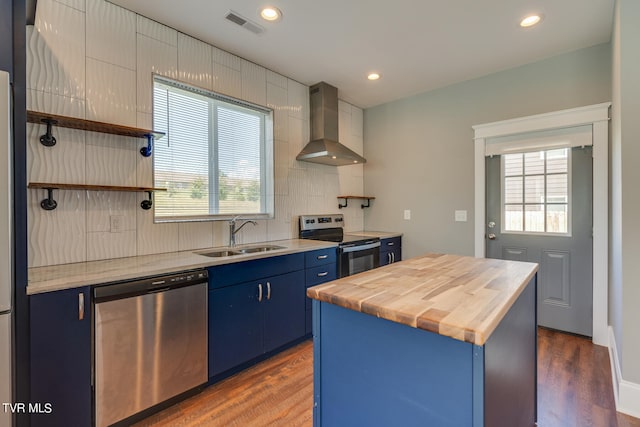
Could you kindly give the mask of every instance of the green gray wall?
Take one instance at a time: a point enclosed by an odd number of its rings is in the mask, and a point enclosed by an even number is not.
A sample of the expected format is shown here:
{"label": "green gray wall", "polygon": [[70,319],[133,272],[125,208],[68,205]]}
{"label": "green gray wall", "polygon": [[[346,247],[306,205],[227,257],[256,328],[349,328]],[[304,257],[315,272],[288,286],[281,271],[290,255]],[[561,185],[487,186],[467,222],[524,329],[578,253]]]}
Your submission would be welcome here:
{"label": "green gray wall", "polygon": [[[365,228],[369,230],[386,230],[403,232],[403,257],[407,258],[429,251],[473,255],[474,181],[474,166],[473,125],[611,101],[611,47],[609,43],[595,46],[422,94],[367,109],[364,114],[364,154],[367,159],[364,174],[364,193],[376,197],[372,208],[365,209]],[[467,222],[454,222],[454,210],[468,211]],[[411,209],[411,220],[403,220],[404,209]]]}
{"label": "green gray wall", "polygon": [[640,253],[640,224],[638,220],[640,208],[640,192],[637,187],[640,182],[640,105],[640,57],[638,53],[638,42],[640,38],[640,28],[637,24],[640,19],[640,3],[636,0],[617,0],[612,45],[612,83],[611,162],[611,227],[609,297],[609,320],[615,335],[622,379],[636,384],[640,383],[640,313],[640,264],[638,260]]}

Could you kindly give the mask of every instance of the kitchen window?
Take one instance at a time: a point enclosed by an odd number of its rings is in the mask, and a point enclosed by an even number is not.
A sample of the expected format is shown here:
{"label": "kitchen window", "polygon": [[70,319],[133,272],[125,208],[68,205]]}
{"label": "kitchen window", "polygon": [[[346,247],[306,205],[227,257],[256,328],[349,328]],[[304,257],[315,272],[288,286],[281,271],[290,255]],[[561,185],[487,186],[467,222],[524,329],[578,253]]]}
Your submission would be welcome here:
{"label": "kitchen window", "polygon": [[503,233],[514,233],[568,235],[570,231],[570,197],[569,190],[570,148],[548,150],[513,154],[505,154],[501,157],[502,161],[503,201]]}
{"label": "kitchen window", "polygon": [[228,219],[238,215],[248,218],[273,218],[273,112],[268,108],[156,76],[154,80],[153,107],[153,129],[166,133],[166,137],[160,140],[154,148],[153,174],[155,187],[167,188],[167,192],[155,192],[154,197],[155,222]]}

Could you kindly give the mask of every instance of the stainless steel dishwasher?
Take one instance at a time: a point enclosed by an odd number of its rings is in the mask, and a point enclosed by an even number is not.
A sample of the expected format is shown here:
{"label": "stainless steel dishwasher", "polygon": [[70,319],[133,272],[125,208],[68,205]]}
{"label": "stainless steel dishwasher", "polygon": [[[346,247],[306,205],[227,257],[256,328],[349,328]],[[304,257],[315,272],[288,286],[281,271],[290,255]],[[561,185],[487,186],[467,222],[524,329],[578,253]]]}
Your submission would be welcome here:
{"label": "stainless steel dishwasher", "polygon": [[207,270],[194,271],[142,280],[112,284],[94,288],[94,345],[95,423],[97,427],[108,426],[129,418],[165,401],[187,395],[204,385],[208,381],[207,354]]}

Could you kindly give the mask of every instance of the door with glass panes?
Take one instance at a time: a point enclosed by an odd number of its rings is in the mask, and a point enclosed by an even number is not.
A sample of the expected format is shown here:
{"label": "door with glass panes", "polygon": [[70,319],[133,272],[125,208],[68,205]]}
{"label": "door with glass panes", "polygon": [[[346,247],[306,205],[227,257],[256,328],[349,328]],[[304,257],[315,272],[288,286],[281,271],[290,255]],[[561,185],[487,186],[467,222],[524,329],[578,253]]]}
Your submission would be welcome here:
{"label": "door with glass panes", "polygon": [[592,334],[592,149],[588,146],[580,147],[510,153],[486,157],[486,199],[487,213],[486,248],[487,257],[539,263],[538,282],[538,325],[587,336]]}

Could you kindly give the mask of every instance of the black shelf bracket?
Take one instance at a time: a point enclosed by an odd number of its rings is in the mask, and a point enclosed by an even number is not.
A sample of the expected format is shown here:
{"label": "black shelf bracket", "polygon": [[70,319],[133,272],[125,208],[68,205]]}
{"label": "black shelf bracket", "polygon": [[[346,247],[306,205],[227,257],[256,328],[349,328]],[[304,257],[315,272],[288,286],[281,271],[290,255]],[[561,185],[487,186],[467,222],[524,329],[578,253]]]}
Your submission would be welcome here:
{"label": "black shelf bracket", "polygon": [[47,147],[51,147],[56,145],[56,139],[52,133],[52,129],[53,125],[58,124],[57,120],[49,119],[42,119],[41,121],[47,125],[46,133],[40,136],[40,143]]}
{"label": "black shelf bracket", "polygon": [[151,209],[151,208],[153,204],[153,192],[151,191],[147,191],[148,197],[148,199],[147,200],[143,200],[140,205],[142,209],[147,210]]}
{"label": "black shelf bracket", "polygon": [[[351,198],[355,198],[362,199],[367,201],[366,206],[365,204],[361,204],[362,209],[370,207],[370,202],[371,198],[365,197],[349,197]],[[340,209],[348,207],[348,197],[338,197],[338,199],[344,199],[344,204],[339,203],[338,207]]]}
{"label": "black shelf bracket", "polygon": [[151,155],[153,151],[154,138],[153,134],[146,134],[145,136],[147,139],[147,146],[140,149],[140,152],[142,156],[147,157],[151,156]]}
{"label": "black shelf bracket", "polygon": [[48,211],[53,210],[57,208],[57,203],[53,198],[53,188],[46,188],[47,192],[47,198],[43,199],[40,203],[40,205],[43,209]]}

